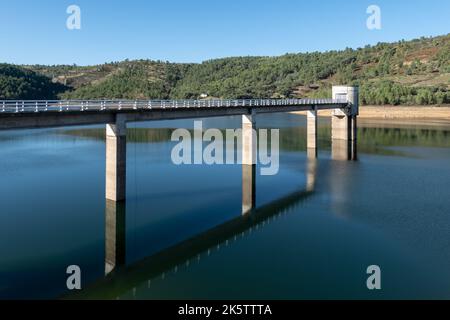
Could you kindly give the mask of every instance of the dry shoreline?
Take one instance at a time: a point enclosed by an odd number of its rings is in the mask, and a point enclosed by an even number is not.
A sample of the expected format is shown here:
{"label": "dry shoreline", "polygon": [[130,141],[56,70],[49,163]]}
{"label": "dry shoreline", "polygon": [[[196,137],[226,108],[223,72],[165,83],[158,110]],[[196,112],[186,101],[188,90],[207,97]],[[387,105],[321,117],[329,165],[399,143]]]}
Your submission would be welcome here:
{"label": "dry shoreline", "polygon": [[[359,119],[395,119],[399,120],[406,119],[410,120],[414,119],[417,120],[424,119],[443,120],[450,121],[450,105],[434,106],[393,106],[388,105],[384,106],[361,106],[359,112]],[[319,116],[330,116],[330,110],[319,111]],[[301,114],[305,114],[305,112],[295,112]]]}

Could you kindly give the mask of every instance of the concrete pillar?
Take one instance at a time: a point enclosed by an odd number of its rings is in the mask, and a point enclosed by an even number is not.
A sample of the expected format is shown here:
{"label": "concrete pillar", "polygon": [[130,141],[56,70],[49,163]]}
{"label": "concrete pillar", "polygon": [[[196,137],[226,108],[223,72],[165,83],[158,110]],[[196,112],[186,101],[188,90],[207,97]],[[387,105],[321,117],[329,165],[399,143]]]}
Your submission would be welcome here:
{"label": "concrete pillar", "polygon": [[315,107],[314,106],[312,110],[307,111],[307,154],[308,158],[317,158],[317,151],[318,153],[317,144],[317,126],[318,124],[317,111]]}
{"label": "concrete pillar", "polygon": [[252,112],[252,114],[242,115],[242,164],[248,165],[252,165],[256,164],[257,139],[256,135],[255,122],[256,115]]}
{"label": "concrete pillar", "polygon": [[248,165],[242,164],[242,214],[244,215],[250,212],[255,206],[255,202],[256,196],[255,197],[256,189],[256,165]]}
{"label": "concrete pillar", "polygon": [[349,149],[350,147],[349,154],[350,152],[349,159],[352,160],[357,160],[357,115],[352,115],[350,118],[350,138]]}
{"label": "concrete pillar", "polygon": [[359,110],[359,100],[358,87],[338,86],[333,86],[332,91],[333,99],[342,99],[348,101],[349,107],[345,109],[334,109],[332,113],[331,129],[332,147],[332,158],[336,160],[356,160],[357,156],[356,150],[357,138],[357,117]]}
{"label": "concrete pillar", "polygon": [[119,266],[125,265],[126,249],[125,243],[126,239],[125,225],[126,221],[125,206],[125,202],[119,202],[106,199],[105,216],[105,274],[109,273]]}
{"label": "concrete pillar", "polygon": [[255,206],[255,185],[256,161],[257,141],[255,127],[255,113],[242,116],[242,214],[245,214],[251,211]]}
{"label": "concrete pillar", "polygon": [[126,124],[125,120],[121,115],[117,115],[116,123],[106,124],[106,199],[117,201],[124,200],[126,195]]}

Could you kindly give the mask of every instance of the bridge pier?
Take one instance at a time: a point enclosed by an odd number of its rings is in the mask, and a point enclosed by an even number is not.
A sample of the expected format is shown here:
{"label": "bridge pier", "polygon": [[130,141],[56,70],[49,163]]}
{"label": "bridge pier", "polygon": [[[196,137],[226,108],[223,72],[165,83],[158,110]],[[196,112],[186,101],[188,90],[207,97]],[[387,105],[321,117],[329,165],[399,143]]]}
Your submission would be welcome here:
{"label": "bridge pier", "polygon": [[313,106],[313,110],[311,110],[307,111],[307,156],[312,159],[317,158],[317,124],[318,126],[317,110],[315,106]]}
{"label": "bridge pier", "polygon": [[105,275],[109,273],[119,266],[125,265],[126,249],[125,243],[126,239],[126,233],[125,226],[126,222],[125,205],[123,201],[119,202],[106,199],[105,214]]}
{"label": "bridge pier", "polygon": [[357,151],[356,147],[357,143],[357,118],[359,106],[359,100],[358,87],[338,86],[333,86],[332,91],[333,99],[347,99],[349,102],[349,108],[345,109],[334,109],[332,112],[331,131],[332,145],[332,159],[337,160],[357,160]]}
{"label": "bridge pier", "polygon": [[256,189],[255,187],[256,183],[255,179],[256,175],[256,158],[257,140],[255,128],[256,124],[256,115],[253,111],[251,114],[242,115],[242,214],[246,214],[252,210],[255,206],[255,193]]}
{"label": "bridge pier", "polygon": [[110,123],[106,125],[106,199],[114,201],[120,201],[125,200],[126,192],[126,118],[119,114],[117,114],[115,123]]}

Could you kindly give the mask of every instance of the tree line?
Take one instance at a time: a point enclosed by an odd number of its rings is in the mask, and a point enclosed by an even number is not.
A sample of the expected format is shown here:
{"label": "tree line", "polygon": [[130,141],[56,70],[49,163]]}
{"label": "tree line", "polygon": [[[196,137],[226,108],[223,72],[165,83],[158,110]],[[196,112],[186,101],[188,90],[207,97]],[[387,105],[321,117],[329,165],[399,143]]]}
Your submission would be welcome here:
{"label": "tree line", "polygon": [[360,85],[361,104],[396,104],[441,104],[450,103],[450,35],[437,37],[378,44],[361,48],[336,51],[289,54],[277,57],[237,57],[209,60],[199,64],[182,64],[145,60],[114,62],[97,66],[26,66],[0,65],[0,97],[4,99],[51,99],[57,97],[67,99],[91,99],[112,98],[135,99],[196,99],[205,94],[210,97],[235,99],[244,98],[324,97],[331,97],[331,85],[337,84]]}

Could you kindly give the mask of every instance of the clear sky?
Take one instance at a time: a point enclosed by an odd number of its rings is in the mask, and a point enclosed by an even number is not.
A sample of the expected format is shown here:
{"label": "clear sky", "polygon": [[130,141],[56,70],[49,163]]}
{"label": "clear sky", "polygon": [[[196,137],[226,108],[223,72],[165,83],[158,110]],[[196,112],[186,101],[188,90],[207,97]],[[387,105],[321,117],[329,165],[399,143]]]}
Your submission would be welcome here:
{"label": "clear sky", "polygon": [[[450,0],[444,0],[278,0],[128,0],[124,1],[110,0],[0,0],[0,62],[23,64],[73,64],[84,65],[138,58],[168,60],[174,62],[199,62],[207,59],[231,56],[264,55],[281,55],[285,53],[320,51],[350,47],[355,48],[379,42],[446,34],[450,32]],[[70,30],[66,29],[67,7],[73,3],[81,8],[81,30]],[[381,10],[381,30],[369,30],[366,26],[367,17],[366,8],[372,4],[378,5]]]}

